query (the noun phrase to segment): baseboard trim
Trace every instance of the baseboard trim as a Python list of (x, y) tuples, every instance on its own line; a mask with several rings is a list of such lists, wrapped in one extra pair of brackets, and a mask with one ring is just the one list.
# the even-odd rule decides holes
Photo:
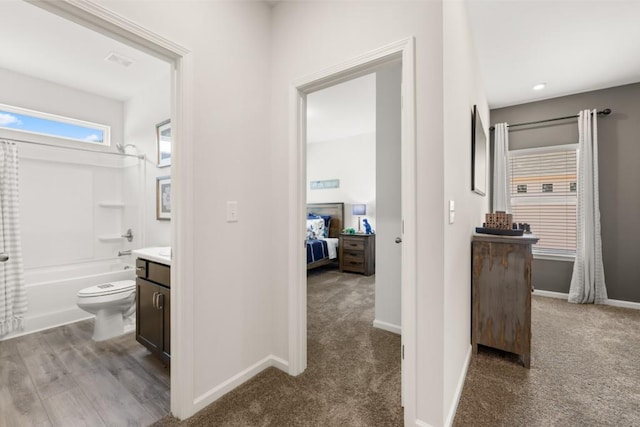
[(605, 304), (608, 305), (618, 307), (640, 310), (640, 303), (628, 301), (608, 299)]
[(269, 355), (260, 361), (242, 371), (205, 393), (201, 395), (194, 400), (194, 414), (217, 400), (224, 395), (247, 381), (264, 370), (270, 367), (275, 367), (285, 372), (288, 372), (288, 362), (280, 358), (273, 355)]
[(469, 346), (467, 354), (465, 360), (463, 369), (459, 377), (453, 401), (448, 414), (445, 424), (447, 426), (452, 426), (454, 421), (457, 410), (458, 405), (461, 397), (464, 386), (467, 373), (470, 363), (472, 355), (472, 346)]
[(401, 326), (396, 325), (385, 322), (378, 320), (374, 320), (373, 323), (373, 327), (384, 330), (401, 335), (402, 334), (402, 330)]
[[(640, 310), (640, 303), (628, 301), (609, 299), (607, 299), (604, 305)], [(535, 289), (533, 293), (534, 295), (538, 296), (554, 298), (568, 300), (568, 293), (563, 293), (551, 291), (539, 290)]]
[(433, 427), (433, 426), (425, 422), (418, 419), (416, 419), (415, 422), (415, 426), (418, 427)]
[(538, 296), (567, 300), (568, 298), (568, 294), (559, 292), (542, 290), (535, 289), (533, 292), (533, 295)]

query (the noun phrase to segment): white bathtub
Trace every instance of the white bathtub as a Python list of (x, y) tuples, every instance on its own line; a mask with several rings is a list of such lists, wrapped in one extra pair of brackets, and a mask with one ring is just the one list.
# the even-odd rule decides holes
[(120, 280), (135, 279), (135, 268), (119, 259), (112, 260), (98, 261), (61, 266), (32, 269), (25, 271), (25, 281), (27, 293), (28, 309), (25, 319), (25, 325), (24, 330), (12, 333), (1, 339), (6, 339), (94, 317), (92, 315), (78, 308), (76, 304), (77, 291), (90, 286)]

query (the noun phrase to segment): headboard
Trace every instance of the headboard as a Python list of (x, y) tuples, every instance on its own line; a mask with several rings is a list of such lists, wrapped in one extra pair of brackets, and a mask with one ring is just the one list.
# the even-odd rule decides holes
[(344, 203), (314, 203), (310, 204), (307, 204), (307, 215), (311, 213), (318, 215), (327, 215), (332, 216), (329, 231), (329, 237), (337, 238), (344, 227)]

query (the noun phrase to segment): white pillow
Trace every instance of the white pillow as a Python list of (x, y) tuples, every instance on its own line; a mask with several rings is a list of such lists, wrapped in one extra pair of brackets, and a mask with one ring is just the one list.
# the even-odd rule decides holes
[(307, 239), (309, 240), (324, 239), (324, 227), (325, 229), (324, 221), (321, 217), (317, 219), (307, 219)]

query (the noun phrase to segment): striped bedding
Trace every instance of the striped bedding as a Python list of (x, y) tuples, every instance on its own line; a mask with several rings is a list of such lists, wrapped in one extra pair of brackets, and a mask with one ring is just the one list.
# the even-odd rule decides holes
[(307, 264), (313, 263), (329, 257), (329, 251), (327, 241), (323, 240), (306, 240), (307, 260)]

